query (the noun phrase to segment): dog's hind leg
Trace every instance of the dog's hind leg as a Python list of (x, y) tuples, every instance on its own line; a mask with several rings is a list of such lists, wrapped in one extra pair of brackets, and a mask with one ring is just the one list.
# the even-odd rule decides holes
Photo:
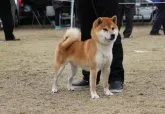
[(113, 93), (109, 90), (109, 86), (108, 81), (110, 71), (109, 67), (106, 67), (102, 69), (101, 72), (101, 77), (103, 78), (103, 82), (104, 94), (107, 95), (113, 95)]
[(90, 88), (91, 98), (95, 99), (93, 98), (99, 98), (99, 97), (96, 92), (96, 82), (97, 74), (97, 70), (95, 69), (91, 69), (90, 72)]
[(70, 91), (74, 90), (74, 86), (73, 88), (72, 83), (73, 79), (77, 72), (77, 66), (71, 63), (70, 62), (71, 67), (72, 75), (68, 77), (68, 90), (72, 90)]
[(58, 77), (60, 76), (62, 72), (65, 67), (65, 64), (59, 64), (61, 65), (56, 65), (55, 68), (55, 73), (52, 87), (52, 92), (55, 93), (58, 91), (57, 84)]

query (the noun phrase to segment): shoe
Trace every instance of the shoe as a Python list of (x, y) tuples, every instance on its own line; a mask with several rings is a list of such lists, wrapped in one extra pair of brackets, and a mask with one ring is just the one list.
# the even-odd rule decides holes
[(20, 39), (7, 39), (9, 40), (5, 40), (8, 41), (20, 41)]
[(110, 87), (109, 88), (111, 92), (115, 93), (119, 93), (123, 91), (123, 83), (120, 81), (115, 81), (110, 83)]
[(150, 32), (150, 35), (162, 35), (160, 33), (156, 32)]
[(124, 36), (124, 38), (133, 38), (133, 36)]
[(55, 30), (59, 30), (63, 28), (60, 26), (55, 26)]
[[(72, 82), (72, 86), (83, 86), (81, 87), (85, 86), (89, 86), (89, 81), (83, 79), (81, 80), (76, 80)], [(98, 82), (95, 84), (98, 85), (100, 83)]]
[(89, 86), (89, 81), (87, 81), (83, 79), (81, 80), (76, 80), (72, 82), (72, 86)]
[(55, 26), (55, 21), (51, 21), (51, 27), (54, 28), (55, 28), (56, 24)]

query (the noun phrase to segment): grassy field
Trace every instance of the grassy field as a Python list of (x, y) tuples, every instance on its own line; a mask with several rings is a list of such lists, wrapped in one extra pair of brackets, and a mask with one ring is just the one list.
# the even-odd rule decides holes
[[(15, 29), (14, 33), (16, 37), (21, 39), (21, 41), (13, 42), (5, 42), (4, 39), (3, 31), (0, 31), (0, 114), (95, 114), (161, 114), (165, 114), (165, 35), (157, 36), (150, 36), (149, 33), (151, 26), (147, 25), (142, 26), (135, 26), (133, 32), (133, 38), (129, 39), (124, 39), (122, 40), (124, 51), (124, 60), (123, 62), (125, 70), (125, 83), (123, 92), (109, 97), (103, 95), (103, 89), (100, 83), (97, 87), (97, 91), (101, 98), (94, 100), (90, 98), (89, 88), (84, 88), (78, 89), (72, 92), (67, 90), (66, 85), (67, 81), (67, 77), (70, 73), (70, 69), (67, 65), (62, 75), (59, 85), (60, 89), (59, 93), (55, 94), (51, 93), (51, 86), (53, 78), (53, 59), (54, 49), (57, 43), (62, 37), (65, 30), (55, 30), (48, 28), (40, 28), (20, 27)], [(82, 77), (80, 68), (76, 78), (81, 79)]]

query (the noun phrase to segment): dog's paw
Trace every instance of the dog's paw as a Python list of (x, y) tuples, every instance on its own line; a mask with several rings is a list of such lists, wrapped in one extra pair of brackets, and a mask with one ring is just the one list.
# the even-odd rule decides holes
[(104, 94), (108, 96), (113, 95), (113, 93), (108, 89), (104, 89)]
[(58, 91), (58, 89), (52, 88), (52, 93), (57, 93)]
[(68, 86), (68, 90), (70, 91), (74, 91), (74, 87), (72, 86)]
[(91, 98), (94, 99), (96, 99), (101, 98), (96, 94), (91, 94)]

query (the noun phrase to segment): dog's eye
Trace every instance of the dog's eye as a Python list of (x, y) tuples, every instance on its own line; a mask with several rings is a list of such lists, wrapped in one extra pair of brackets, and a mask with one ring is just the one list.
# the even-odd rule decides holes
[(103, 28), (103, 29), (106, 33), (108, 30), (107, 28)]
[(114, 30), (114, 27), (110, 28), (113, 30)]

